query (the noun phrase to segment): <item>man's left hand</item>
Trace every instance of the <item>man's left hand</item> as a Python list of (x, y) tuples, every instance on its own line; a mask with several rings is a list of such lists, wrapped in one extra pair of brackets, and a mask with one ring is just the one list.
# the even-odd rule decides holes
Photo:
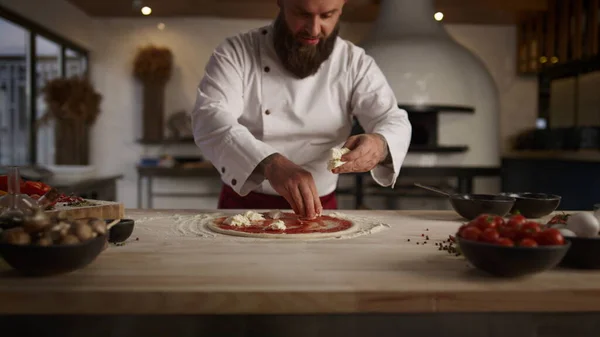
[(351, 151), (341, 157), (341, 161), (346, 163), (332, 170), (332, 172), (337, 174), (341, 173), (362, 172), (367, 172), (371, 170), (388, 156), (388, 148), (384, 137), (379, 134), (363, 134), (352, 136), (343, 145)]

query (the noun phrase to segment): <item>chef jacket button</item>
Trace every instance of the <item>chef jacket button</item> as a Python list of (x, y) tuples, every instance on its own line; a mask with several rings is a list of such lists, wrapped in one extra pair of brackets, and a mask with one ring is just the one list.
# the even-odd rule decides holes
[(237, 183), (236, 179), (232, 179), (231, 183), (234, 187)]
[(269, 72), (270, 70), (270, 69), (268, 66), (264, 68), (265, 73), (266, 72)]
[(266, 110), (265, 113), (266, 115), (270, 115), (272, 113), (268, 110)]
[(225, 173), (225, 167), (222, 167), (221, 170), (222, 173)]
[(262, 34), (265, 35), (267, 34), (267, 30), (262, 30)]

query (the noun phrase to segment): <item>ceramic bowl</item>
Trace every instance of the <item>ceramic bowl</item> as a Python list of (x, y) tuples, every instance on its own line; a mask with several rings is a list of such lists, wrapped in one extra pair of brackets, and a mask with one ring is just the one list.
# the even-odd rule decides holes
[[(131, 235), (134, 229), (135, 224), (134, 220), (130, 219), (122, 219), (116, 224), (110, 228), (108, 241), (112, 243), (118, 243), (126, 241)], [(105, 219), (107, 224), (112, 222), (112, 219)]]
[(514, 213), (518, 212), (525, 217), (529, 219), (538, 219), (550, 214), (557, 209), (561, 201), (561, 196), (551, 194), (541, 193), (520, 192), (518, 193), (501, 193), (501, 195), (512, 197), (516, 199), (514, 206), (511, 208), (510, 213)]
[(600, 269), (600, 237), (594, 237), (590, 238), (582, 237), (565, 237), (565, 239), (571, 243), (571, 247), (561, 263), (561, 266), (580, 269)]
[(559, 264), (571, 247), (571, 242), (565, 241), (565, 245), (529, 247), (510, 247), (463, 239), (457, 235), (456, 239), (462, 253), (465, 257), (473, 266), (494, 276), (503, 277), (520, 277), (539, 273), (553, 268)]
[(474, 219), (482, 214), (491, 214), (501, 216), (507, 215), (515, 202), (515, 198), (499, 195), (477, 194), (454, 194), (450, 196), (450, 202), (455, 211), (464, 218), (468, 220)]
[(70, 245), (60, 245), (42, 246), (30, 244), (28, 245), (21, 245), (5, 243), (0, 243), (0, 255), (6, 262), (10, 266), (20, 273), (27, 276), (47, 276), (71, 272), (85, 267), (94, 261), (103, 250), (107, 240), (107, 235), (102, 235), (81, 243)]

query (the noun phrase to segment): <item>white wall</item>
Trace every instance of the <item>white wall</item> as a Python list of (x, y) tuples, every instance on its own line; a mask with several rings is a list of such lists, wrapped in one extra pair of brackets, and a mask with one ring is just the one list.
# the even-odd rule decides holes
[[(0, 0), (0, 4), (19, 10), (25, 15), (92, 49), (91, 63), (92, 77), (97, 89), (103, 96), (102, 112), (93, 131), (92, 146), (92, 159), (100, 174), (124, 174), (125, 178), (118, 184), (118, 198), (128, 207), (137, 207), (137, 176), (134, 168), (141, 155), (158, 155), (164, 151), (177, 155), (199, 154), (194, 146), (161, 148), (156, 146), (143, 146), (135, 142), (141, 131), (140, 114), (141, 108), (140, 87), (132, 77), (132, 62), (137, 48), (150, 43), (170, 47), (174, 54), (175, 69), (166, 91), (165, 115), (181, 110), (191, 111), (195, 98), (195, 89), (203, 73), (203, 69), (213, 49), (227, 36), (268, 23), (268, 21), (244, 20), (229, 20), (205, 18), (175, 18), (160, 20), (156, 18), (91, 20), (63, 0), (53, 0), (48, 10), (40, 10), (33, 0)], [(501, 102), (501, 139), (521, 129), (535, 125), (536, 105), (536, 83), (534, 79), (517, 77), (515, 67), (515, 28), (508, 26), (484, 26), (452, 25), (447, 29), (452, 36), (482, 58), (497, 83)], [(179, 191), (196, 192), (217, 191), (220, 184), (217, 177), (211, 181), (201, 180), (157, 181), (155, 191)], [(194, 199), (162, 199), (156, 198), (154, 208), (204, 208), (216, 206), (216, 198)], [(366, 34), (370, 25), (362, 24), (343, 25), (341, 35), (357, 44)], [(157, 29), (158, 22), (163, 22), (167, 27), (163, 30)]]

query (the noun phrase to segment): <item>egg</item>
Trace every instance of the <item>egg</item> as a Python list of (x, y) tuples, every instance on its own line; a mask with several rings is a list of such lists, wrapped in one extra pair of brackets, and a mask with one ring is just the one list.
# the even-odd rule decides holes
[(596, 237), (600, 229), (600, 225), (599, 220), (595, 218), (593, 214), (586, 212), (581, 212), (570, 215), (566, 222), (566, 228), (574, 233), (579, 237)]

